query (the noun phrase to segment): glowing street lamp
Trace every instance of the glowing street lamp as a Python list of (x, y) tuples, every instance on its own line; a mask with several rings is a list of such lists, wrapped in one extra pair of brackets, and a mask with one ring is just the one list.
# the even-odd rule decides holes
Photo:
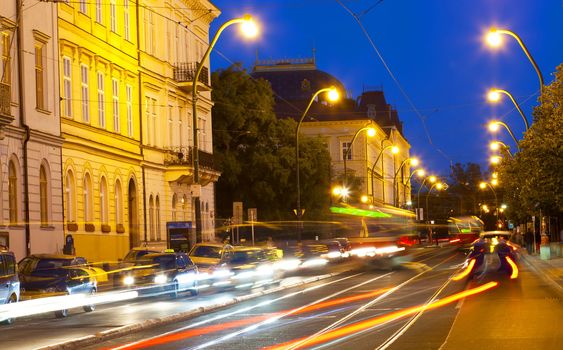
[(381, 150), (378, 155), (372, 166), (371, 171), (371, 178), (372, 198), (375, 199), (374, 178), (375, 168), (380, 158), (381, 158), (381, 166), (382, 188), (382, 200), (385, 204), (385, 188), (384, 165), (384, 158), (382, 158), (383, 153), (388, 149), (391, 149), (392, 154), (396, 154), (399, 153), (399, 148), (391, 144), (385, 147), (382, 147), (386, 141), (391, 142), (387, 137), (381, 141)]
[(502, 159), (500, 156), (491, 156), (490, 159), (490, 163), (494, 165), (496, 165), (500, 163)]
[[(302, 115), (297, 125), (295, 137), (296, 137), (296, 146), (295, 150), (296, 166), (296, 175), (297, 197), (297, 207), (296, 211), (297, 219), (300, 222), (302, 215), (300, 197), (300, 176), (299, 153), (299, 133), (300, 127), (313, 102), (319, 94), (324, 93), (328, 93), (328, 97), (330, 101), (337, 101), (339, 98), (339, 94), (337, 89), (333, 85), (332, 87), (320, 89), (313, 94), (310, 100), (308, 105)], [(301, 231), (299, 228), (298, 233), (298, 240), (301, 241)]]
[[(210, 43), (202, 58), (197, 65), (197, 69), (193, 77), (192, 88), (192, 115), (193, 135), (193, 146), (192, 150), (193, 168), (193, 184), (198, 186), (200, 181), (199, 170), (199, 143), (198, 139), (200, 130), (196, 127), (199, 121), (197, 115), (198, 87), (198, 83), (203, 67), (222, 32), (229, 26), (235, 24), (242, 24), (241, 30), (249, 37), (255, 36), (258, 32), (256, 25), (251, 16), (247, 14), (240, 18), (231, 19), (220, 26)], [(199, 196), (194, 196), (195, 225), (196, 231), (196, 242), (201, 242), (202, 240), (201, 203)]]
[(480, 189), (485, 190), (488, 186), (492, 192), (493, 192), (495, 200), (496, 212), (497, 222), (498, 220), (498, 215), (499, 217), (498, 208), (498, 200), (496, 192), (493, 186), (489, 183), (485, 182), (481, 182), (479, 185)]
[(346, 152), (345, 151), (343, 162), (344, 160), (344, 186), (346, 186), (347, 182), (347, 159), (350, 155), (351, 150), (354, 142), (360, 132), (365, 131), (368, 137), (373, 137), (376, 135), (376, 131), (374, 127), (369, 127), (369, 125), (373, 125), (372, 124), (371, 120), (367, 125), (357, 130), (353, 136), (349, 147), (347, 147)]
[(488, 127), (491, 132), (498, 132), (500, 128), (500, 126), (503, 126), (509, 133), (519, 150), (519, 145), (518, 141), (514, 135), (512, 131), (506, 123), (499, 121), (495, 120), (490, 122), (489, 121)]
[(501, 150), (501, 149), (507, 152), (512, 159), (513, 156), (508, 145), (507, 145), (501, 141), (492, 141), (489, 146), (491, 150), (496, 151)]
[(407, 162), (409, 162), (411, 166), (417, 167), (420, 163), (418, 159), (413, 157), (409, 157), (403, 161), (397, 170), (394, 175), (393, 181), (394, 199), (395, 205), (396, 207), (398, 203), (397, 196), (398, 192), (397, 185), (397, 176), (399, 172), (400, 172)]
[(427, 180), (431, 183), (433, 184), (436, 183), (437, 179), (437, 177), (433, 175), (431, 175), (424, 178), (419, 188), (417, 195), (417, 205), (420, 209), (421, 208), (420, 201), (420, 194), (421, 190), (424, 186), (424, 185)]
[(526, 132), (529, 128), (529, 124), (527, 119), (523, 111), (512, 95), (508, 91), (500, 89), (494, 88), (493, 88), (488, 91), (487, 97), (489, 101), (495, 103), (500, 101), (501, 95), (502, 94), (508, 96), (514, 105), (524, 121), (526, 129)]
[(524, 52), (537, 73), (540, 84), (540, 92), (542, 96), (543, 94), (544, 83), (543, 78), (538, 66), (529, 52), (527, 48), (519, 36), (515, 33), (509, 30), (503, 29), (491, 28), (489, 32), (486, 37), (486, 41), (489, 45), (494, 48), (499, 47), (503, 41), (501, 35), (508, 35), (512, 37), (517, 41)]

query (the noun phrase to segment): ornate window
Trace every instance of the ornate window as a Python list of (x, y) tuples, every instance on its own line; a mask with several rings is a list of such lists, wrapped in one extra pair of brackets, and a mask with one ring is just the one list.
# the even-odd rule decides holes
[(117, 225), (119, 224), (123, 224), (123, 197), (122, 192), (121, 185), (119, 180), (117, 180), (115, 184), (115, 221)]
[(10, 224), (17, 224), (18, 220), (18, 173), (14, 161), (10, 159), (8, 177), (9, 181), (9, 216)]
[(76, 222), (76, 196), (75, 183), (74, 176), (71, 170), (68, 170), (66, 177), (66, 186), (65, 190), (66, 194), (66, 216), (68, 222)]
[(93, 218), (93, 203), (92, 182), (90, 176), (87, 172), (84, 176), (83, 185), (84, 220), (85, 223), (91, 223)]
[(104, 73), (102, 72), (97, 72), (97, 84), (98, 106), (98, 114), (99, 124), (100, 128), (106, 128), (105, 105), (104, 77)]
[(63, 89), (64, 97), (63, 95), (64, 101), (64, 116), (68, 117), (72, 117), (72, 81), (71, 64), (71, 60), (67, 57), (63, 57)]
[(89, 91), (88, 66), (82, 63), (80, 67), (81, 69), (81, 98), (82, 116), (82, 120), (87, 123), (90, 121), (89, 116)]
[(41, 164), (40, 171), (40, 214), (41, 226), (47, 226), (49, 223), (49, 184), (47, 172), (45, 166)]
[(118, 79), (114, 78), (112, 80), (112, 107), (113, 113), (114, 127), (114, 131), (118, 133), (120, 132), (120, 126), (119, 105), (119, 84)]
[(108, 216), (109, 208), (109, 197), (106, 178), (102, 176), (101, 178), (100, 185), (100, 222), (103, 224), (108, 224), (109, 220), (109, 214)]

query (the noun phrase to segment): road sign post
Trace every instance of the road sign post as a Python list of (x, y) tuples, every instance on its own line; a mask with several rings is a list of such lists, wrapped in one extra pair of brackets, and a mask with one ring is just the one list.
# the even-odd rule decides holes
[(248, 211), (248, 218), (251, 224), (252, 240), (252, 244), (254, 247), (255, 243), (254, 223), (257, 219), (257, 208), (249, 208)]

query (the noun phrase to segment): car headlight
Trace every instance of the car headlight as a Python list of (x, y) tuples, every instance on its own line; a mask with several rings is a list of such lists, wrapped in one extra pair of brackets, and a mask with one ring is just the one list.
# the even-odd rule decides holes
[(221, 268), (222, 269), (217, 269), (212, 272), (212, 276), (215, 278), (223, 278), (231, 276), (232, 274), (230, 270)]
[(160, 274), (155, 277), (154, 282), (157, 284), (163, 284), (167, 282), (167, 276), (165, 275)]
[(130, 276), (126, 276), (123, 280), (123, 283), (128, 286), (133, 285), (135, 281), (134, 277)]

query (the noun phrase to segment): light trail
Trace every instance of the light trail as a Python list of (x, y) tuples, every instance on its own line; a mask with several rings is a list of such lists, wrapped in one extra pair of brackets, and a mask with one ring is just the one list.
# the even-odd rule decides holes
[(398, 285), (392, 288), (387, 292), (373, 300), (365, 304), (351, 313), (337, 321), (322, 329), (310, 336), (291, 344), (292, 345), (285, 349), (289, 350), (298, 349), (301, 345), (301, 343), (305, 344), (314, 339), (320, 337), (324, 334), (328, 332), (335, 327), (340, 325), (371, 306), (390, 295), (414, 280), (428, 272), (433, 270), (440, 265), (450, 260), (457, 255), (452, 255), (427, 270), (423, 271)]
[(511, 258), (507, 256), (506, 259), (509, 264), (510, 265), (512, 269), (512, 273), (511, 274), (510, 279), (515, 279), (518, 277), (518, 273), (519, 273), (518, 269), (515, 263)]
[(475, 259), (471, 259), (468, 265), (465, 270), (460, 273), (452, 278), (452, 280), (457, 281), (458, 281), (464, 278), (472, 271), (476, 261)]
[(300, 339), (269, 347), (264, 348), (264, 350), (277, 350), (300, 349), (307, 346), (311, 346), (326, 342), (335, 339), (351, 335), (386, 323), (392, 321), (423, 311), (438, 308), (466, 297), (478, 294), (486, 291), (497, 286), (499, 282), (489, 282), (487, 284), (455, 294), (427, 305), (426, 304), (408, 308), (407, 309), (387, 314), (367, 320), (341, 327), (312, 338), (307, 337)]
[(216, 316), (187, 326), (152, 337), (141, 340), (113, 348), (114, 350), (131, 349), (137, 349), (142, 348), (145, 346), (137, 347), (133, 346), (141, 345), (146, 342), (190, 329), (202, 326), (203, 325), (230, 317), (234, 315), (244, 313), (257, 308), (273, 304), (273, 303), (290, 298), (294, 296), (302, 294), (349, 279), (363, 274), (365, 273), (358, 273), (353, 275), (344, 277), (317, 285), (309, 287), (299, 291), (293, 292), (271, 300), (267, 300), (245, 308)]

